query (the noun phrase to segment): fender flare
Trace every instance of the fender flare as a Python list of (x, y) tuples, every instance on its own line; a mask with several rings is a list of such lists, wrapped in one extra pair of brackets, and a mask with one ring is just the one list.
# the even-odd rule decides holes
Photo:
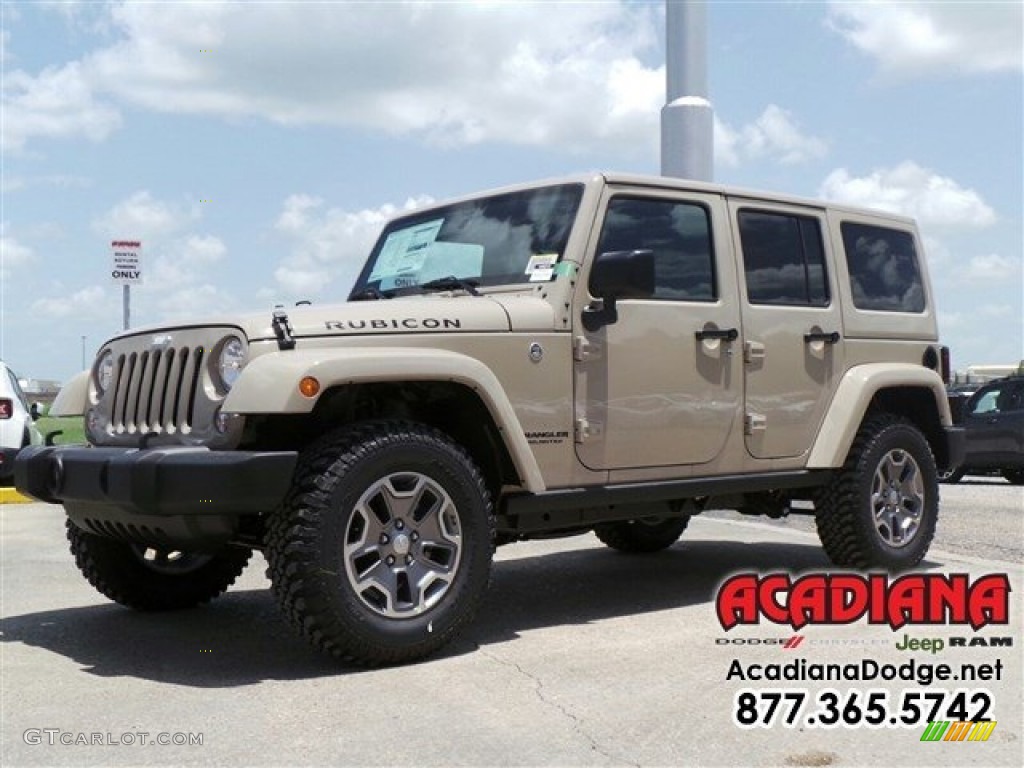
[(836, 389), (807, 462), (807, 469), (828, 469), (842, 466), (872, 400), (878, 392), (886, 389), (907, 388), (927, 389), (933, 394), (941, 426), (950, 426), (952, 422), (945, 386), (940, 376), (934, 371), (919, 365), (890, 363), (874, 363), (854, 367), (845, 374)]
[(499, 381), (490, 368), (477, 359), (446, 350), (419, 348), (390, 347), (386, 348), (352, 348), (340, 350), (315, 349), (274, 352), (257, 357), (248, 364), (224, 401), (223, 411), (227, 413), (250, 414), (310, 413), (319, 399), (304, 397), (297, 387), (302, 377), (313, 376), (321, 383), (321, 393), (333, 387), (351, 384), (411, 381), (445, 381), (463, 385), (477, 394), (493, 418), (526, 489), (534, 494), (546, 490), (543, 478), (516, 414)]
[(49, 411), (50, 416), (83, 416), (90, 405), (89, 398), (89, 388), (90, 370), (84, 370), (73, 377), (61, 387)]

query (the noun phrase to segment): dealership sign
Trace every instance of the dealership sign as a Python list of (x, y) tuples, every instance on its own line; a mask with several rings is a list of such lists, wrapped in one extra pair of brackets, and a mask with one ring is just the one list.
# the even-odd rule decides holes
[(111, 241), (112, 263), (111, 276), (114, 283), (123, 285), (138, 284), (142, 283), (141, 259), (142, 245), (140, 241), (124, 240)]

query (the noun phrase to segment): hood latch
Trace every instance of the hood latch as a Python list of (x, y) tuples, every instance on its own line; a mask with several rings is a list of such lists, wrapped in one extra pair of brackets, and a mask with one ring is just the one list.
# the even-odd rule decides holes
[(283, 309), (275, 309), (273, 312), (272, 325), (277, 341), (278, 346), (280, 350), (290, 350), (295, 348), (296, 342), (292, 334), (293, 332), (286, 313)]

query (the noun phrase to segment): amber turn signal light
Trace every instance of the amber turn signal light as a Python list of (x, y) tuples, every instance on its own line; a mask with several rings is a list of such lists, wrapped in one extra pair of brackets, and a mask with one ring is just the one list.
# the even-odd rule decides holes
[(313, 398), (319, 393), (321, 385), (319, 381), (315, 378), (310, 376), (306, 376), (301, 379), (299, 383), (299, 390), (302, 395), (308, 398)]

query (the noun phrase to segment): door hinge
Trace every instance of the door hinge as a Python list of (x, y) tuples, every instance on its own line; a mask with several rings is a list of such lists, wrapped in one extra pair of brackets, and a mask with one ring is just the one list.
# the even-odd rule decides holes
[(574, 351), (574, 359), (579, 362), (584, 362), (593, 360), (599, 358), (601, 354), (601, 345), (589, 340), (584, 336), (576, 336), (573, 343)]
[(585, 418), (578, 418), (575, 423), (575, 442), (581, 444), (600, 439), (603, 435), (603, 425), (597, 422), (590, 421)]
[(744, 343), (744, 363), (751, 364), (763, 361), (765, 357), (765, 344), (749, 340)]
[(765, 415), (753, 413), (747, 413), (745, 419), (745, 434), (749, 436), (757, 432), (764, 432), (767, 428), (767, 419)]

